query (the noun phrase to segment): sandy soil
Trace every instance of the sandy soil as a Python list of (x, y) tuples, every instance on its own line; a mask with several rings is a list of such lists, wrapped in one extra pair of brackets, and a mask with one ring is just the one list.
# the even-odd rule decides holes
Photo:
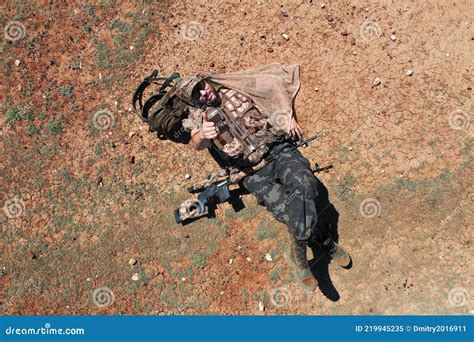
[[(473, 165), (472, 84), (474, 31), (472, 21), (474, 6), (468, 1), (330, 1), (285, 1), (281, 3), (270, 1), (142, 1), (117, 3), (107, 0), (86, 3), (54, 4), (44, 1), (8, 1), (0, 5), (0, 22), (4, 32), (1, 48), (1, 187), (0, 296), (3, 314), (472, 314), (472, 292)], [(188, 147), (156, 139), (131, 111), (131, 98), (136, 85), (156, 67), (161, 74), (241, 70), (274, 62), (301, 65), (302, 87), (295, 106), (306, 135), (317, 134), (318, 140), (302, 152), (314, 163), (334, 163), (334, 170), (319, 176), (329, 189), (332, 200), (340, 214), (340, 241), (352, 254), (354, 265), (349, 271), (329, 263), (332, 285), (308, 294), (298, 289), (282, 256), (287, 244), (286, 227), (276, 221), (249, 196), (243, 196), (246, 208), (236, 214), (228, 204), (220, 205), (215, 219), (204, 219), (183, 227), (174, 223), (173, 209), (189, 196), (185, 188), (217, 169), (211, 158)]]

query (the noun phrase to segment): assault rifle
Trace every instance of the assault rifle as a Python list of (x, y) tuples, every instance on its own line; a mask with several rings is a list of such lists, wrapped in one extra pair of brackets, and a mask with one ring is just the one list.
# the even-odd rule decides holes
[[(187, 224), (189, 220), (198, 218), (206, 215), (208, 207), (210, 203), (222, 203), (230, 200), (230, 186), (239, 182), (245, 177), (259, 170), (273, 161), (277, 159), (282, 152), (274, 153), (270, 150), (268, 157), (255, 166), (250, 167), (240, 170), (222, 170), (213, 176), (208, 176), (204, 181), (190, 187), (187, 191), (193, 194), (199, 193), (198, 198), (189, 199), (181, 204), (181, 206), (174, 211), (176, 223)], [(303, 146), (307, 146), (310, 142), (316, 139), (316, 135), (307, 139), (302, 140), (288, 149), (284, 149), (284, 151), (289, 151), (297, 149)], [(316, 169), (311, 171), (318, 173), (322, 171), (326, 172), (334, 166), (331, 165), (320, 167), (316, 162)]]

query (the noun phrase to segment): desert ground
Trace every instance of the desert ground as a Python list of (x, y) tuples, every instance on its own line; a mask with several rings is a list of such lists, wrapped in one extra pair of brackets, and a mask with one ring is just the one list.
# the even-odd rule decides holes
[[(474, 53), (474, 4), (469, 1), (202, 1), (7, 1), (0, 4), (1, 43), (0, 188), (0, 224), (0, 314), (117, 315), (197, 315), (218, 314), (235, 315), (472, 314), (473, 168), (472, 80)], [(288, 245), (287, 229), (249, 195), (241, 197), (246, 207), (236, 213), (229, 204), (218, 205), (215, 218), (205, 218), (184, 226), (175, 224), (173, 210), (189, 197), (186, 188), (218, 169), (208, 153), (195, 151), (189, 146), (157, 139), (132, 111), (132, 94), (140, 82), (156, 68), (160, 75), (239, 71), (275, 62), (300, 65), (302, 85), (294, 107), (306, 136), (317, 135), (317, 139), (301, 152), (313, 163), (335, 165), (328, 173), (318, 174), (339, 213), (339, 240), (352, 255), (353, 265), (349, 271), (327, 262), (328, 273), (317, 291), (308, 294), (298, 287), (282, 255)]]

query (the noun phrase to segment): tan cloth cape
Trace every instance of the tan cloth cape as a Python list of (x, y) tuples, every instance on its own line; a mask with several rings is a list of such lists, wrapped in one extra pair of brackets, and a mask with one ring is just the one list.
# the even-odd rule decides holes
[(274, 63), (251, 70), (229, 73), (216, 73), (210, 74), (208, 80), (213, 84), (235, 90), (252, 99), (257, 109), (265, 115), (267, 115), (272, 125), (286, 133), (290, 131), (291, 118), (294, 113), (294, 102), (297, 94), (300, 88), (300, 82), (299, 65), (292, 65), (284, 66), (279, 63)]

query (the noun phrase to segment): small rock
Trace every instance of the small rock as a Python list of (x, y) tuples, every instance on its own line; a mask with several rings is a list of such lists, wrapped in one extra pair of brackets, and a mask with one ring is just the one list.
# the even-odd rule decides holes
[(288, 12), (284, 9), (284, 5), (282, 3), (279, 8), (279, 10), (282, 15), (282, 16), (287, 17), (288, 17)]
[(270, 262), (273, 261), (272, 256), (271, 257), (270, 253), (268, 253), (265, 255), (265, 259)]
[(350, 34), (346, 31), (344, 31), (340, 33), (342, 34), (340, 35), (344, 36), (348, 36)]
[(258, 305), (259, 311), (263, 312), (265, 309), (264, 305), (262, 301), (259, 301)]
[(186, 180), (191, 178), (190, 174), (186, 173), (184, 177)]
[(409, 69), (406, 73), (407, 76), (412, 76), (414, 72), (412, 71), (414, 70)]
[(355, 51), (353, 51), (353, 55), (357, 55), (357, 52)]
[(283, 36), (282, 37), (287, 41), (288, 41), (290, 37), (285, 33), (281, 35)]
[(229, 265), (231, 265), (232, 264), (234, 260), (231, 258), (229, 261)]
[(396, 35), (394, 34), (393, 33), (390, 37), (390, 38), (392, 41), (396, 41)]
[(353, 149), (352, 145), (351, 147), (350, 145), (348, 148), (349, 151), (352, 151)]
[(92, 280), (90, 277), (86, 279), (87, 282), (91, 282)]
[(322, 10), (323, 9), (325, 8), (325, 4), (323, 2), (321, 5)]
[(131, 258), (128, 263), (131, 265), (135, 265), (137, 263), (137, 259), (136, 261), (135, 259)]
[(319, 88), (317, 87), (314, 88), (315, 91), (319, 91)]
[(130, 131), (128, 135), (129, 137), (130, 138), (131, 138), (137, 133), (133, 131), (131, 131), (131, 133)]
[(251, 260), (251, 259), (252, 258), (248, 257), (246, 258), (249, 263)]
[(118, 101), (116, 101), (114, 102), (115, 106), (118, 106)]
[(139, 279), (139, 275), (140, 274), (136, 273), (132, 276), (131, 280), (132, 278), (132, 281), (138, 281)]
[(274, 52), (273, 51), (273, 48), (272, 47), (268, 47), (266, 51), (270, 53)]
[(180, 279), (184, 282), (186, 279), (187, 278), (183, 277)]
[(134, 46), (130, 46), (130, 50), (133, 50), (134, 48)]
[(221, 290), (220, 295), (223, 295), (224, 293), (224, 291), (222, 291)]
[(356, 38), (352, 38), (351, 41), (351, 45), (356, 45)]
[(21, 62), (19, 61), (21, 60), (16, 59), (18, 60), (15, 60), (14, 64), (15, 62), (15, 66), (19, 66)]
[(377, 77), (377, 78), (374, 79), (373, 84), (375, 86), (377, 86), (381, 84), (381, 79)]

